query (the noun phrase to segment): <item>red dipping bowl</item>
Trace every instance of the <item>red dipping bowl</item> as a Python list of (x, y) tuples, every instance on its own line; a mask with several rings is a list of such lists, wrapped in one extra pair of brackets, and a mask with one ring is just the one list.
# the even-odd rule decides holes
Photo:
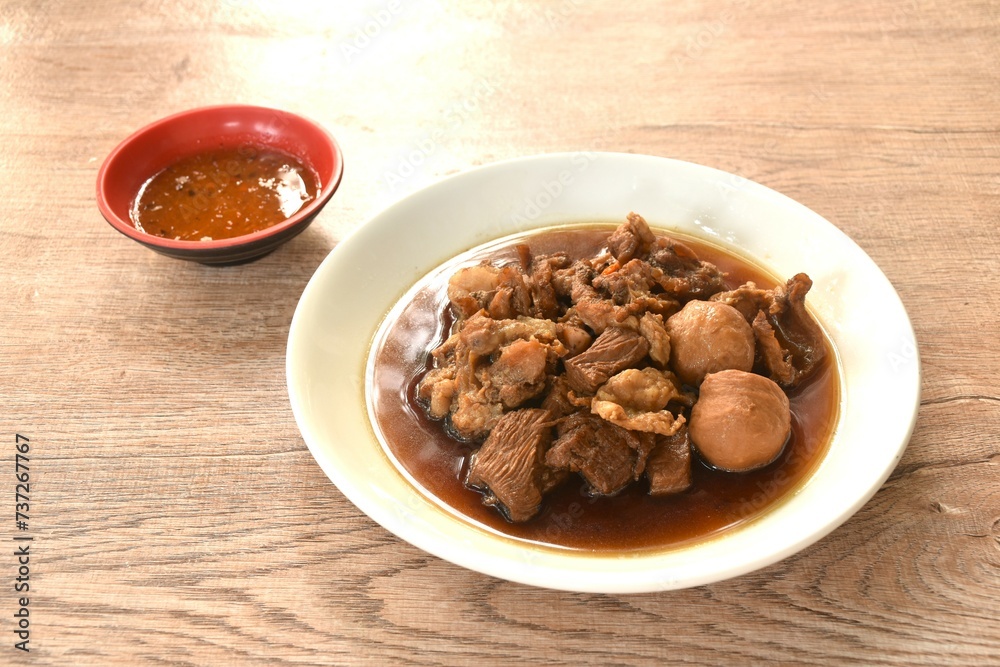
[[(99, 170), (96, 190), (98, 207), (109, 224), (124, 235), (155, 251), (171, 257), (216, 265), (246, 262), (263, 256), (302, 232), (329, 201), (340, 184), (343, 170), (343, 155), (336, 140), (318, 125), (300, 116), (283, 111), (263, 107), (240, 105), (226, 105), (194, 109), (166, 117), (139, 130), (127, 138), (110, 153)], [(314, 172), (320, 182), (317, 196), (289, 218), (263, 230), (232, 238), (202, 241), (177, 240), (160, 237), (138, 230), (133, 224), (130, 213), (133, 202), (145, 182), (161, 171), (179, 160), (210, 150), (239, 148), (246, 145), (275, 149), (291, 154)]]

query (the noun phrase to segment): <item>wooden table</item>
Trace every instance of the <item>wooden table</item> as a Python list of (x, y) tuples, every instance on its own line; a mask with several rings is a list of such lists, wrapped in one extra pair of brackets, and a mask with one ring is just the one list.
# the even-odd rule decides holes
[[(1000, 6), (991, 2), (694, 2), (516, 1), (390, 0), (366, 3), (212, 2), (2, 0), (0, 4), (0, 202), (2, 453), (7, 519), (0, 533), (0, 664), (78, 665), (505, 664), (1000, 664), (1000, 293), (995, 286), (1000, 266)], [(403, 194), (470, 166), (532, 153), (597, 149), (665, 155), (725, 169), (775, 188), (819, 212), (858, 242), (896, 285), (917, 332), (923, 370), (922, 407), (906, 456), (874, 499), (839, 530), (794, 557), (746, 577), (689, 590), (636, 596), (584, 595), (529, 588), (460, 569), (403, 543), (362, 514), (323, 476), (296, 429), (285, 389), (284, 352), (291, 315), (306, 281), (342, 236)], [(132, 130), (174, 111), (222, 102), (258, 103), (312, 116), (340, 138), (348, 162), (341, 190), (308, 231), (258, 263), (213, 269), (161, 257), (118, 235), (101, 219), (94, 202), (94, 178), (105, 155)], [(15, 527), (15, 447), (18, 434), (31, 440), (29, 530)], [(30, 654), (15, 649), (20, 596), (30, 597)], [(17, 548), (30, 543), (30, 593), (16, 593)]]

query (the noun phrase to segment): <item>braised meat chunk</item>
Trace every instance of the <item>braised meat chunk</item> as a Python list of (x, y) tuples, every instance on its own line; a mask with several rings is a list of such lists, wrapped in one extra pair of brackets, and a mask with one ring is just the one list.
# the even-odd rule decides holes
[(650, 248), (656, 239), (645, 220), (639, 215), (633, 212), (627, 216), (626, 222), (617, 228), (610, 236), (608, 240), (608, 249), (619, 263), (626, 263), (634, 257), (648, 254)]
[(588, 350), (564, 362), (567, 378), (573, 387), (582, 393), (593, 393), (613, 375), (624, 369), (634, 366), (644, 359), (649, 351), (649, 343), (638, 332), (618, 327), (612, 327), (604, 331), (594, 342)]
[(632, 212), (598, 250), (534, 253), (529, 242), (514, 245), (502, 261), (465, 266), (451, 275), (447, 290), (452, 326), (445, 340), (430, 353), (431, 363), (417, 385), (416, 396), (430, 418), (442, 421), (447, 434), (471, 448), (464, 483), (511, 522), (526, 522), (537, 516), (549, 492), (572, 476), (581, 490), (595, 498), (615, 495), (638, 481), (655, 497), (685, 493), (693, 484), (695, 469), (736, 472), (755, 470), (775, 460), (788, 440), (792, 415), (785, 390), (800, 383), (811, 374), (826, 354), (823, 333), (804, 306), (812, 282), (802, 273), (782, 285), (764, 290), (752, 282), (738, 285), (683, 243), (654, 233), (642, 217)]
[(512, 521), (525, 521), (533, 517), (540, 508), (543, 494), (559, 482), (561, 476), (545, 464), (546, 452), (551, 441), (551, 426), (549, 412), (538, 409), (523, 409), (507, 413), (498, 420), (481, 448), (471, 456), (466, 484), (484, 491), (486, 504), (496, 506)]
[(649, 481), (649, 494), (656, 496), (669, 495), (682, 492), (688, 489), (692, 483), (691, 460), (691, 450), (688, 426), (683, 426), (674, 435), (658, 437), (654, 448), (650, 453), (646, 463), (646, 476)]
[(577, 412), (566, 419), (559, 427), (559, 436), (546, 455), (546, 463), (554, 469), (580, 473), (588, 484), (591, 492), (596, 495), (613, 495), (641, 476), (649, 453), (655, 443), (650, 434), (638, 433), (622, 428), (586, 412)]
[(462, 327), (432, 353), (436, 364), (421, 380), (417, 388), (417, 395), (427, 406), (429, 416), (436, 419), (447, 418), (449, 427), (455, 435), (466, 440), (478, 440), (490, 432), (506, 409), (516, 408), (544, 391), (558, 361), (567, 351), (559, 339), (557, 324), (549, 320), (525, 317), (514, 319), (492, 319), (481, 310), (462, 322)]

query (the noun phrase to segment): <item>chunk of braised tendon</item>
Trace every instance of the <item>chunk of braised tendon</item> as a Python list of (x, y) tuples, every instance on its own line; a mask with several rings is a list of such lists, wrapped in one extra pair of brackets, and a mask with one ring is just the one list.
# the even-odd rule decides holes
[(489, 386), (506, 408), (516, 407), (542, 392), (546, 384), (547, 371), (549, 364), (549, 346), (533, 339), (518, 339), (500, 349), (498, 358), (484, 370), (482, 379), (484, 386)]
[(636, 431), (656, 433), (666, 436), (674, 435), (686, 422), (683, 416), (676, 416), (663, 408), (672, 400), (684, 398), (672, 373), (666, 372), (653, 368), (639, 369), (627, 369), (615, 375), (599, 388), (591, 404), (591, 411), (602, 418), (623, 428)]
[(427, 404), (428, 414), (435, 419), (442, 419), (449, 414), (456, 389), (455, 368), (452, 364), (444, 367), (430, 369), (418, 384), (417, 391), (418, 398)]
[(566, 349), (566, 358), (572, 357), (585, 351), (589, 348), (593, 340), (592, 336), (583, 328), (569, 323), (557, 323), (556, 328), (558, 337)]
[(784, 340), (796, 371), (794, 379), (790, 386), (797, 384), (810, 375), (823, 359), (826, 353), (822, 330), (806, 309), (805, 302), (806, 296), (813, 283), (807, 274), (799, 273), (788, 280), (786, 284), (775, 289), (773, 302), (768, 310), (769, 321), (779, 337)]
[(573, 414), (561, 421), (558, 427), (558, 435), (546, 455), (546, 464), (555, 469), (579, 473), (589, 485), (591, 493), (595, 495), (612, 495), (620, 491), (632, 481), (639, 479), (645, 469), (646, 460), (655, 443), (654, 435), (647, 433), (637, 433), (626, 430), (589, 413), (581, 411)]
[(544, 409), (522, 409), (503, 414), (480, 449), (471, 456), (466, 484), (485, 493), (484, 504), (498, 507), (512, 522), (528, 521), (539, 511), (544, 494), (562, 480), (560, 474), (550, 469), (544, 460), (552, 438), (551, 415)]
[(633, 258), (645, 256), (654, 242), (655, 237), (645, 220), (638, 214), (634, 212), (629, 212), (626, 222), (622, 223), (610, 236), (608, 240), (608, 248), (611, 253), (620, 264), (624, 264)]
[(770, 379), (782, 386), (789, 386), (795, 383), (796, 371), (791, 362), (791, 353), (783, 349), (777, 339), (775, 333), (763, 311), (759, 311), (751, 324), (756, 344), (756, 355), (760, 364), (767, 372)]
[(600, 334), (588, 350), (565, 361), (566, 376), (573, 388), (582, 393), (592, 394), (612, 376), (625, 369), (636, 365), (645, 358), (649, 350), (649, 342), (635, 331), (618, 327), (610, 327)]
[(460, 320), (471, 316), (488, 305), (494, 297), (500, 281), (500, 270), (485, 262), (475, 266), (462, 268), (455, 272), (449, 280), (447, 293), (449, 300), (456, 315)]
[(650, 495), (659, 496), (680, 493), (690, 488), (692, 482), (691, 461), (691, 450), (688, 427), (686, 425), (670, 436), (657, 436), (655, 445), (646, 462), (645, 473), (650, 485), (649, 490)]

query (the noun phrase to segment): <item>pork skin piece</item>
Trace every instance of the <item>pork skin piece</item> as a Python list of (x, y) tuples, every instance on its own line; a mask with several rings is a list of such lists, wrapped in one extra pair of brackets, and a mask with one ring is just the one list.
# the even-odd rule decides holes
[(566, 376), (572, 387), (581, 393), (592, 394), (612, 376), (625, 369), (636, 365), (645, 358), (649, 351), (649, 344), (643, 336), (635, 331), (618, 327), (610, 327), (600, 334), (588, 350), (565, 361)]
[(599, 388), (591, 404), (591, 411), (602, 418), (623, 428), (635, 431), (656, 433), (666, 436), (675, 434), (686, 422), (683, 416), (675, 416), (664, 408), (673, 399), (685, 400), (672, 373), (650, 367), (640, 370), (629, 368), (615, 375)]
[(606, 496), (615, 494), (643, 474), (649, 453), (655, 445), (655, 437), (650, 433), (638, 433), (626, 430), (587, 412), (581, 411), (571, 415), (561, 422), (558, 428), (558, 436), (546, 455), (546, 463), (554, 469), (580, 473), (589, 486), (592, 494)]
[(691, 465), (691, 449), (688, 429), (686, 425), (671, 436), (658, 436), (654, 448), (647, 459), (645, 473), (650, 485), (649, 491), (650, 495), (659, 496), (680, 493), (690, 488), (692, 482)]
[(545, 462), (546, 453), (552, 440), (552, 427), (551, 416), (546, 410), (526, 408), (506, 413), (499, 419), (482, 446), (471, 456), (466, 485), (484, 493), (484, 504), (498, 507), (511, 522), (524, 522), (535, 516), (540, 510), (543, 494), (561, 480), (560, 474), (550, 469)]
[(666, 369), (669, 365), (671, 350), (670, 338), (666, 328), (664, 319), (661, 315), (651, 312), (647, 312), (639, 319), (639, 332), (647, 341), (650, 345), (649, 356), (659, 369)]

